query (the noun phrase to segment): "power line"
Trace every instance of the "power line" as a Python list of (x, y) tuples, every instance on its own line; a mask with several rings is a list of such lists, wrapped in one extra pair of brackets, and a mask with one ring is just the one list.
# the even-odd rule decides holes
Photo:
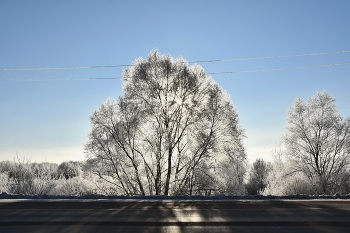
[[(300, 69), (316, 68), (321, 67), (328, 67), (346, 65), (350, 64), (350, 62), (344, 62), (342, 63), (324, 64), (320, 64), (305, 66), (288, 67), (284, 68), (271, 68), (269, 69), (251, 70), (227, 71), (219, 72), (211, 72), (207, 73), (207, 75), (228, 74), (249, 73), (275, 71), (291, 70)], [(110, 78), (0, 78), (0, 81), (82, 81), (101, 80), (113, 80), (122, 79), (122, 77), (114, 77)]]
[(5, 71), (34, 71), (51, 70), (61, 70), (78, 69), (85, 69), (102, 68), (116, 68), (121, 67), (134, 66), (132, 65), (109, 65), (105, 66), (84, 66), (60, 67), (42, 68), (4, 68), (0, 69), (0, 70)]
[[(331, 54), (344, 53), (349, 53), (350, 51), (350, 50), (337, 50), (339, 51), (323, 52), (308, 53), (302, 54), (291, 54), (287, 55), (271, 56), (266, 56), (247, 58), (238, 58), (226, 59), (206, 60), (190, 61), (189, 64), (196, 63), (206, 63), (219, 62), (240, 61), (254, 60), (269, 59), (281, 58), (296, 57), (310, 56), (323, 55)], [(59, 70), (80, 69), (85, 69), (106, 68), (110, 68), (129, 67), (134, 65), (102, 65), (100, 66), (80, 66), (62, 67), (40, 68), (1, 68), (0, 70), (3, 71), (33, 71), (54, 70)]]
[(207, 73), (208, 75), (223, 74), (227, 74), (246, 73), (260, 72), (273, 71), (279, 71), (288, 70), (303, 69), (312, 68), (323, 67), (338, 66), (343, 65), (350, 64), (350, 62), (345, 62), (341, 63), (325, 64), (312, 65), (306, 66), (289, 67), (285, 68), (275, 68), (256, 70), (247, 70), (235, 71), (219, 72), (215, 72)]
[(83, 81), (100, 80), (112, 80), (121, 79), (121, 77), (114, 77), (110, 78), (0, 78), (0, 81)]
[(340, 51), (326, 52), (319, 52), (303, 54), (292, 54), (288, 55), (272, 56), (267, 56), (248, 58), (237, 58), (218, 60), (203, 60), (188, 62), (191, 63), (196, 63), (215, 62), (219, 62), (238, 61), (252, 60), (269, 59), (280, 58), (297, 57), (308, 56), (323, 55), (341, 53), (346, 53), (350, 52), (350, 50), (338, 50)]

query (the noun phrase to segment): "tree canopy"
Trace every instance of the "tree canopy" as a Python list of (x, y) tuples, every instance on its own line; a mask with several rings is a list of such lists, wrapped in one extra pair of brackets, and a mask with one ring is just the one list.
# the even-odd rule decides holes
[(263, 159), (257, 158), (254, 163), (253, 161), (252, 167), (249, 173), (249, 179), (246, 185), (247, 193), (251, 195), (260, 195), (265, 189), (268, 185), (268, 175), (272, 168), (271, 164), (269, 162), (265, 162)]
[(305, 104), (301, 98), (296, 99), (288, 114), (288, 122), (287, 133), (284, 139), (286, 146), (286, 150), (287, 156), (295, 163), (295, 171), (300, 171), (309, 179), (317, 192), (324, 194), (329, 194), (338, 183), (340, 178), (349, 166), (350, 158), (350, 118), (344, 119), (338, 112), (334, 103), (335, 99), (326, 92), (318, 92), (316, 96), (308, 99)]
[[(152, 50), (146, 59), (136, 59), (133, 65), (125, 69), (123, 73), (123, 87), (124, 95), (117, 100), (109, 99), (98, 108), (90, 118), (92, 127), (88, 141), (85, 146), (85, 152), (91, 169), (102, 178), (115, 185), (122, 194), (133, 195), (161, 195), (190, 194), (200, 193), (210, 190), (217, 192), (223, 192), (229, 189), (238, 189), (243, 182), (244, 168), (246, 161), (246, 155), (242, 140), (244, 136), (244, 130), (240, 127), (238, 115), (228, 95), (212, 78), (208, 76), (200, 65), (189, 66), (187, 61), (181, 57), (174, 60), (170, 55), (162, 55), (156, 50)], [(224, 171), (229, 166), (232, 174), (241, 174), (236, 177), (229, 177), (221, 176), (220, 172)]]

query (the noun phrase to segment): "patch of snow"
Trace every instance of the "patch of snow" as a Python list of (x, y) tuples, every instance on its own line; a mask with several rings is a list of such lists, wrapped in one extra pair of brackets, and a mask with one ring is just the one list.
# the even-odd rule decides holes
[(160, 201), (225, 201), (238, 201), (273, 200), (318, 200), (322, 199), (329, 200), (350, 200), (350, 194), (344, 195), (340, 195), (338, 192), (334, 195), (302, 195), (298, 194), (285, 196), (274, 196), (270, 195), (266, 196), (261, 195), (229, 196), (224, 195), (212, 196), (201, 196), (197, 195), (191, 196), (186, 195), (182, 196), (124, 196), (126, 195), (118, 196), (95, 195), (77, 196), (47, 195), (35, 195), (13, 194), (8, 194), (4, 192), (0, 194), (0, 201), (10, 200), (13, 201), (25, 201), (23, 200), (32, 201), (76, 201), (80, 202), (89, 201), (137, 201), (141, 202)]

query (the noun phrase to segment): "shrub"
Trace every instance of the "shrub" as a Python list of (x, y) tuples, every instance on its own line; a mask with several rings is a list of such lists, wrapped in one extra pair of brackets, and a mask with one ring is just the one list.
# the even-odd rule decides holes
[(57, 173), (58, 177), (63, 177), (66, 179), (68, 179), (82, 175), (81, 174), (81, 168), (79, 162), (76, 162), (71, 161), (67, 162), (63, 162), (59, 165), (57, 169)]
[(62, 178), (55, 181), (56, 184), (54, 188), (50, 191), (49, 195), (57, 195), (76, 196), (81, 196), (93, 194), (97, 194), (96, 185), (95, 187), (94, 183), (86, 179), (84, 179), (80, 177), (74, 177), (70, 179), (68, 179)]
[(0, 193), (6, 192), (7, 194), (9, 191), (8, 174), (6, 173), (0, 173)]

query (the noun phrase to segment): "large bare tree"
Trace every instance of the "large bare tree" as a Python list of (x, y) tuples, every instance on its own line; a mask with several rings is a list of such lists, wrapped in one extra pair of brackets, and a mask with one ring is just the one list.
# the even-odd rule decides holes
[[(92, 130), (89, 136), (89, 140), (85, 147), (88, 161), (92, 164), (91, 168), (102, 178), (114, 184), (124, 193), (130, 195), (148, 195), (193, 194), (209, 183), (213, 186), (219, 186), (225, 182), (217, 182), (220, 175), (217, 171), (223, 161), (240, 161), (239, 167), (244, 165), (246, 156), (242, 141), (245, 132), (239, 125), (238, 115), (228, 95), (212, 78), (207, 76), (202, 67), (198, 65), (189, 66), (183, 58), (174, 59), (168, 55), (160, 55), (157, 50), (153, 50), (146, 59), (137, 59), (132, 66), (125, 69), (123, 75), (123, 86), (124, 96), (116, 100), (109, 99), (96, 110), (91, 118)], [(208, 187), (212, 189), (220, 189), (220, 187)], [(227, 159), (236, 157), (241, 159)]]
[(316, 188), (315, 192), (327, 194), (333, 191), (338, 181), (340, 175), (348, 168), (350, 160), (350, 118), (344, 119), (338, 112), (334, 103), (335, 99), (326, 92), (320, 92), (314, 97), (308, 99), (305, 104), (301, 98), (296, 99), (288, 114), (288, 122), (287, 133), (284, 139), (286, 146), (286, 152), (288, 156), (295, 164), (295, 171), (299, 171), (306, 175), (311, 182)]

